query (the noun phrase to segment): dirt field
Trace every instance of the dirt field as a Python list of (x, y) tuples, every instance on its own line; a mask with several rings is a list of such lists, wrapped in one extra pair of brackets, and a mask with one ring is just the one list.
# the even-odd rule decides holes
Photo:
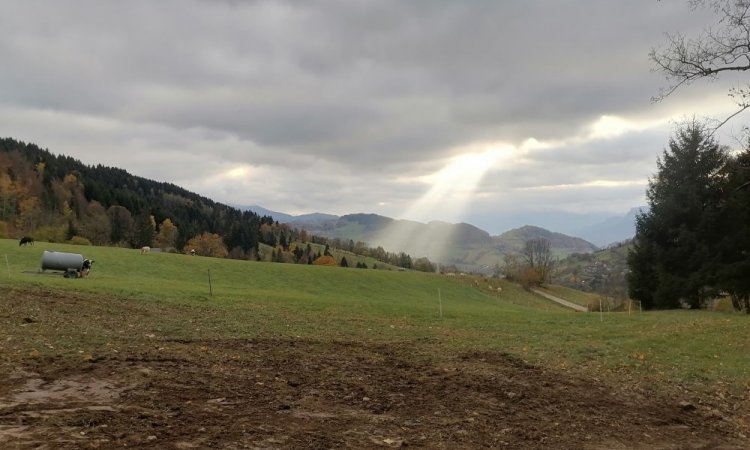
[[(434, 358), (424, 353), (425, 343), (322, 342), (298, 339), (190, 339), (147, 333), (135, 326), (132, 333), (117, 333), (123, 318), (106, 318), (94, 297), (14, 291), (11, 299), (3, 299), (0, 314), (0, 370), (0, 448), (19, 449), (137, 448), (180, 449), (202, 448), (307, 449), (350, 448), (412, 448), (615, 449), (628, 448), (699, 449), (747, 449), (748, 399), (718, 399), (676, 395), (667, 388), (655, 391), (621, 387), (592, 379), (583, 380), (528, 365), (504, 353), (469, 353)], [(158, 321), (157, 311), (123, 301), (124, 316), (137, 325)], [(74, 350), (81, 340), (72, 329), (99, 343), (94, 352)], [(72, 343), (64, 349), (54, 349), (53, 338)]]

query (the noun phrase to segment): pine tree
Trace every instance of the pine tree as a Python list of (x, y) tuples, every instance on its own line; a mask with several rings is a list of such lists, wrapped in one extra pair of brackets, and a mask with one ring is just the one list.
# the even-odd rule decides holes
[(635, 239), (636, 245), (629, 255), (630, 275), (628, 279), (630, 295), (647, 306), (659, 308), (677, 307), (684, 303), (694, 308), (701, 306), (704, 301), (717, 293), (715, 274), (710, 263), (717, 237), (715, 231), (725, 183), (724, 167), (727, 159), (725, 150), (720, 147), (703, 124), (694, 121), (680, 127), (657, 163), (658, 173), (649, 182), (647, 193), (650, 210), (639, 217)]
[(746, 150), (730, 161), (727, 168), (728, 179), (726, 192), (727, 197), (720, 212), (719, 223), (714, 232), (719, 236), (715, 254), (714, 264), (716, 268), (718, 283), (724, 291), (730, 294), (735, 308), (750, 314), (750, 150)]
[(142, 214), (136, 219), (134, 227), (133, 246), (135, 248), (146, 246), (151, 246), (156, 233), (156, 226), (154, 216), (147, 214)]

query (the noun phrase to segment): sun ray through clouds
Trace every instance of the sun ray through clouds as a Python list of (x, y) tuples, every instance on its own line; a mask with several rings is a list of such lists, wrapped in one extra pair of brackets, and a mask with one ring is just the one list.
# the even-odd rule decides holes
[[(453, 158), (439, 171), (419, 178), (419, 181), (428, 185), (427, 191), (402, 213), (402, 217), (417, 221), (426, 222), (437, 216), (446, 217), (455, 222), (459, 222), (470, 205), (477, 190), (488, 171), (502, 161), (511, 158), (517, 150), (513, 146), (498, 146), (476, 151), (463, 153)], [(385, 229), (376, 239), (376, 243), (390, 250), (403, 249), (414, 256), (426, 256), (432, 259), (440, 259), (445, 253), (450, 244), (452, 238), (449, 227), (432, 227), (431, 233), (421, 233), (407, 222), (397, 221)]]

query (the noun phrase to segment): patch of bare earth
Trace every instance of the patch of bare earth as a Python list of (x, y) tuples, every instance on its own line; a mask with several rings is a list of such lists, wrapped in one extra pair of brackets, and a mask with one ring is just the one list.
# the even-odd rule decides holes
[(0, 374), (0, 448), (31, 449), (130, 448), (187, 449), (196, 448), (263, 449), (394, 448), (465, 449), (488, 448), (537, 449), (541, 448), (612, 449), (650, 448), (667, 449), (746, 449), (750, 442), (741, 436), (748, 430), (726, 413), (652, 392), (626, 390), (591, 380), (583, 380), (531, 366), (500, 352), (469, 353), (435, 360), (418, 352), (412, 343), (381, 344), (281, 339), (183, 340), (162, 338), (158, 347), (121, 343), (118, 352), (74, 365), (54, 356), (16, 361), (14, 371)]

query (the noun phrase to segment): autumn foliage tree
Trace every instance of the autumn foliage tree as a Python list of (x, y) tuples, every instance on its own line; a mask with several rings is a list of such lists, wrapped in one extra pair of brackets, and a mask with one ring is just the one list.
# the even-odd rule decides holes
[(26, 233), (36, 228), (40, 224), (41, 216), (41, 205), (39, 200), (40, 199), (34, 196), (30, 196), (21, 200), (18, 206), (18, 213), (16, 219), (16, 227), (23, 232)]
[(14, 218), (16, 209), (17, 199), (14, 182), (6, 171), (0, 171), (0, 221), (7, 222)]
[(79, 227), (81, 236), (87, 238), (95, 245), (106, 245), (110, 242), (111, 228), (111, 223), (104, 207), (98, 201), (92, 201), (86, 206), (84, 215), (79, 220)]
[(192, 238), (188, 241), (184, 249), (185, 253), (190, 253), (193, 249), (197, 255), (222, 258), (228, 257), (228, 250), (221, 236), (217, 234), (205, 232)]
[(177, 227), (172, 223), (171, 219), (167, 218), (158, 226), (158, 232), (154, 240), (154, 245), (159, 248), (173, 248), (176, 244), (177, 237), (178, 231)]
[(313, 261), (313, 265), (330, 266), (338, 266), (338, 264), (333, 256), (327, 255), (323, 255)]

